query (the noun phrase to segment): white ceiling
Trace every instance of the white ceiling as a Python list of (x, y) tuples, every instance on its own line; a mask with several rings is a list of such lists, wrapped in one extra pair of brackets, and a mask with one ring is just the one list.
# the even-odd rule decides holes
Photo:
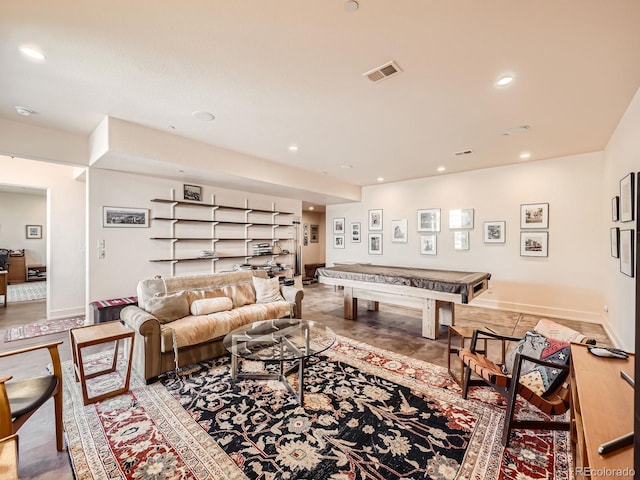
[[(107, 115), (181, 136), (361, 185), (375, 184), (380, 176), (387, 182), (435, 175), (439, 165), (449, 173), (520, 162), (519, 153), (530, 150), (532, 161), (603, 149), (640, 83), (640, 2), (636, 0), (446, 0), (360, 0), (357, 12), (346, 12), (343, 0), (224, 0), (177, 2), (162, 0), (40, 0), (18, 1), (0, 0), (0, 117), (88, 136)], [(362, 74), (393, 59), (404, 72), (374, 85)], [(40, 64), (26, 59), (17, 50), (23, 45), (39, 46), (48, 58)], [(494, 81), (507, 72), (516, 78), (510, 86), (497, 88)], [(191, 115), (197, 109), (215, 114), (215, 121), (202, 122)], [(24, 118), (14, 111), (18, 104), (38, 113)], [(519, 125), (531, 126), (525, 134), (503, 135)], [(460, 158), (452, 153), (469, 149), (474, 153)], [(300, 148), (296, 154), (287, 149), (292, 143)]]

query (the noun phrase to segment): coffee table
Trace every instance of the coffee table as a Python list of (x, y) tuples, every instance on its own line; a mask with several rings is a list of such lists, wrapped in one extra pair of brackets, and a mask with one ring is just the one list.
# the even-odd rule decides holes
[[(285, 318), (281, 319), (259, 321), (239, 328), (226, 335), (223, 341), (224, 346), (231, 355), (231, 377), (234, 382), (239, 379), (280, 380), (297, 399), (300, 405), (303, 405), (304, 395), (304, 368), (309, 357), (316, 355), (328, 349), (334, 344), (336, 337), (332, 330), (319, 322), (300, 319)], [(238, 371), (238, 359), (277, 363), (279, 367), (278, 373), (247, 373)], [(298, 369), (298, 392), (294, 389), (286, 378)], [(283, 366), (287, 362), (293, 362), (293, 366), (285, 371)]]

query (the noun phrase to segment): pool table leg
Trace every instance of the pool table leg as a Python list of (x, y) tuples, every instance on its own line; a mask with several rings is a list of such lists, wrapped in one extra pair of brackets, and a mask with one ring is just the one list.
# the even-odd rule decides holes
[(357, 319), (357, 298), (353, 296), (353, 288), (344, 286), (344, 318), (347, 319), (353, 320)]

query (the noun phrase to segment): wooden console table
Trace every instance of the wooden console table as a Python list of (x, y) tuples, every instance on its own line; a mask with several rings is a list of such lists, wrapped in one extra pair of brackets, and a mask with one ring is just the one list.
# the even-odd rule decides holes
[(3, 300), (3, 307), (6, 307), (7, 303), (8, 278), (8, 271), (6, 271), (2, 270), (1, 272), (0, 270), (0, 296), (2, 296)]
[(606, 455), (599, 455), (598, 448), (601, 444), (633, 431), (634, 390), (620, 375), (621, 370), (625, 371), (631, 378), (635, 378), (634, 371), (634, 354), (627, 359), (605, 358), (592, 355), (584, 344), (571, 344), (571, 386), (572, 394), (571, 423), (572, 449), (575, 466), (575, 477), (592, 479), (633, 478), (634, 460), (634, 450), (632, 445)]

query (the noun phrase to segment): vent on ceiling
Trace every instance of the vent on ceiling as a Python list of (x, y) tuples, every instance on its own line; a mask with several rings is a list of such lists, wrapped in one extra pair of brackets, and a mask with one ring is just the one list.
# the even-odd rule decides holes
[(372, 82), (378, 82), (390, 77), (398, 74), (402, 71), (399, 67), (393, 60), (363, 74), (365, 76)]
[(454, 156), (463, 156), (472, 154), (474, 152), (470, 149), (462, 151), (454, 152)]

